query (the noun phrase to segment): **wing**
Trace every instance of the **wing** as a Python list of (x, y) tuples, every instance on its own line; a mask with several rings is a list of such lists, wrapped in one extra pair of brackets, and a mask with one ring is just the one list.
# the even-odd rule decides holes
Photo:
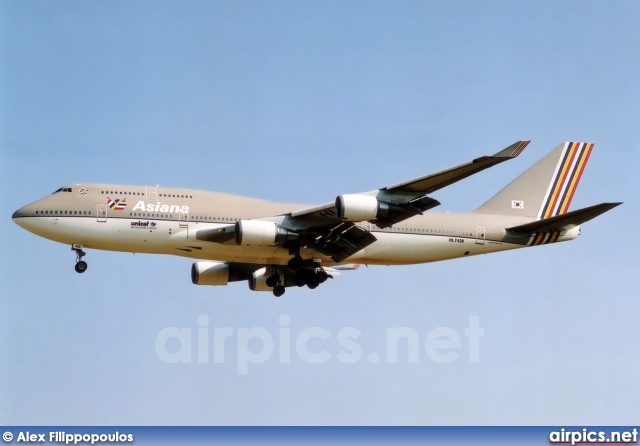
[[(516, 157), (524, 150), (529, 141), (519, 141), (494, 155), (481, 157), (464, 164), (426, 176), (361, 194), (341, 195), (334, 202), (285, 214), (279, 226), (295, 236), (292, 240), (282, 243), (284, 247), (295, 253), (299, 248), (309, 248), (328, 256), (338, 263), (342, 261), (376, 241), (376, 237), (371, 233), (365, 222), (384, 228), (420, 214), (440, 204), (437, 200), (429, 196), (430, 193), (497, 164)], [(222, 227), (206, 228), (197, 231), (196, 238), (200, 240), (225, 244), (234, 244), (235, 224)]]
[(481, 171), (498, 164), (516, 157), (526, 148), (530, 141), (519, 141), (491, 156), (483, 156), (475, 159), (470, 162), (432, 174), (405, 182), (390, 186), (382, 189), (391, 192), (417, 192), (428, 194), (461, 180)]
[(332, 258), (334, 261), (339, 263), (372, 243), (376, 241), (376, 237), (368, 231), (352, 222), (340, 222), (334, 225), (311, 227), (300, 231), (300, 236), (299, 241), (300, 247), (313, 249)]
[[(519, 141), (491, 156), (483, 156), (461, 165), (418, 178), (358, 195), (375, 197), (379, 202), (384, 203), (384, 209), (372, 218), (363, 218), (362, 221), (368, 221), (380, 227), (387, 227), (404, 220), (420, 214), (440, 204), (441, 203), (427, 195), (431, 193), (493, 166), (516, 157), (523, 151), (530, 141)], [(325, 225), (345, 221), (340, 211), (340, 204), (337, 199), (335, 202), (296, 211), (289, 214), (290, 218), (297, 221), (306, 220), (316, 225)]]

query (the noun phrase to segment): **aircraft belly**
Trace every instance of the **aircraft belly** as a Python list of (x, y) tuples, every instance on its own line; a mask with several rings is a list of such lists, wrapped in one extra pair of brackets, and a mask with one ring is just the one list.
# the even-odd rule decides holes
[[(202, 248), (192, 253), (177, 253), (183, 255), (205, 259), (257, 264), (286, 265), (293, 256), (288, 249), (277, 246), (241, 246), (233, 244), (222, 244), (207, 242), (198, 242), (198, 244), (189, 243), (192, 247)], [(302, 249), (300, 253), (303, 259), (321, 259), (322, 265), (331, 265), (336, 264), (330, 258), (322, 255), (312, 250)]]
[(170, 253), (173, 248), (169, 234), (179, 230), (177, 222), (165, 221), (144, 221), (150, 226), (134, 226), (135, 220), (120, 218), (110, 218), (103, 222), (98, 222), (95, 217), (68, 217), (33, 217), (23, 219), (22, 226), (26, 229), (43, 237), (62, 243), (70, 244), (77, 243), (89, 248), (129, 252), (152, 253)]
[(478, 244), (474, 238), (469, 238), (443, 235), (375, 233), (377, 241), (349, 258), (348, 261), (382, 265), (427, 263), (461, 257), (517, 248), (521, 246), (497, 242), (491, 242), (487, 241), (483, 244)]

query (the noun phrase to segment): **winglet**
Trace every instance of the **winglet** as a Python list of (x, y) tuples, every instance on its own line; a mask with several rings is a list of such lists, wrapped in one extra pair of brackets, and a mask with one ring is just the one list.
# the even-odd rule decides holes
[(518, 156), (527, 146), (530, 142), (530, 140), (522, 140), (524, 141), (519, 141), (506, 148), (499, 152), (492, 156), (497, 157), (514, 158)]

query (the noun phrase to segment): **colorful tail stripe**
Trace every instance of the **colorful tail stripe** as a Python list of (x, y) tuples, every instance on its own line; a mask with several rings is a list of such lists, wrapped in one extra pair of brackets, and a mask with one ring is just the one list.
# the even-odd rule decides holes
[(538, 219), (542, 219), (566, 213), (570, 204), (594, 145), (594, 143), (567, 142), (564, 148), (552, 180), (539, 213)]
[(555, 232), (542, 233), (534, 234), (529, 241), (528, 246), (534, 246), (552, 243), (557, 242), (560, 235), (560, 231), (553, 231)]

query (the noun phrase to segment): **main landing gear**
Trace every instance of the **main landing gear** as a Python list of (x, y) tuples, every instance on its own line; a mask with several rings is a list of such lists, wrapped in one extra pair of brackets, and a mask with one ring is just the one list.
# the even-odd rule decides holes
[(278, 297), (282, 296), (285, 292), (285, 287), (282, 282), (279, 272), (275, 272), (275, 273), (266, 279), (266, 285), (273, 288), (273, 292), (274, 296)]
[(75, 271), (78, 273), (84, 273), (88, 267), (87, 263), (81, 259), (87, 254), (82, 249), (82, 245), (77, 244), (73, 244), (71, 249), (76, 252), (76, 258)]
[(305, 262), (300, 256), (298, 252), (288, 263), (288, 267), (294, 271), (294, 278), (295, 284), (299, 287), (306, 285), (311, 289), (317, 288), (320, 284), (325, 282), (329, 278), (334, 278), (326, 272), (318, 263), (312, 262)]
[(276, 271), (266, 279), (266, 285), (273, 288), (273, 294), (277, 297), (282, 296), (285, 292), (285, 285), (283, 279), (287, 282), (288, 287), (294, 285), (299, 287), (306, 286), (311, 289), (317, 288), (320, 284), (333, 277), (324, 270), (318, 263), (309, 261), (304, 261), (297, 252), (294, 257), (288, 262), (287, 267), (283, 267)]

